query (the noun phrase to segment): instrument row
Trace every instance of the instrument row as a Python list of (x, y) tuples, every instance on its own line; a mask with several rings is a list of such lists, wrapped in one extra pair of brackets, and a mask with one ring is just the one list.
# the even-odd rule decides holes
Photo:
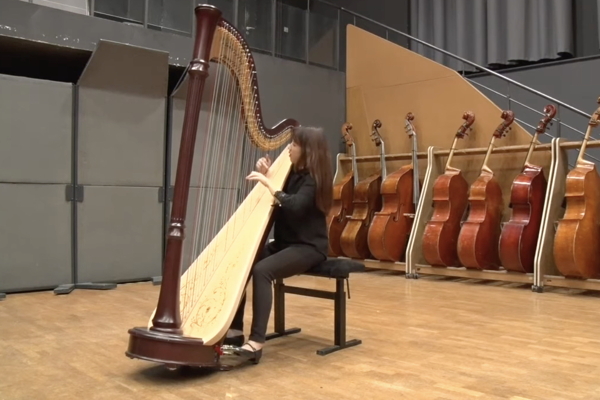
[[(548, 187), (542, 166), (531, 163), (532, 155), (538, 143), (538, 136), (546, 131), (556, 114), (554, 105), (547, 105), (533, 135), (520, 172), (512, 182), (510, 197), (510, 218), (504, 223), (505, 202), (497, 174), (487, 165), (496, 141), (508, 133), (515, 118), (513, 111), (504, 110), (501, 115), (501, 121), (493, 133), (477, 178), (470, 186), (460, 169), (451, 165), (458, 141), (466, 137), (477, 116), (468, 110), (462, 117), (463, 121), (454, 136), (443, 174), (435, 179), (432, 189), (432, 209), (423, 233), (421, 248), (426, 263), (436, 267), (463, 267), (476, 270), (504, 270), (521, 273), (533, 273), (534, 262)], [(416, 132), (413, 122), (415, 116), (409, 112), (405, 118), (405, 129), (412, 142), (412, 163), (387, 174), (384, 142), (379, 132), (382, 122), (376, 119), (372, 126), (371, 139), (379, 149), (380, 169), (363, 180), (358, 178), (356, 144), (350, 133), (352, 125), (347, 123), (342, 126), (342, 135), (351, 152), (352, 168), (334, 187), (333, 197), (334, 205), (328, 217), (329, 253), (330, 257), (345, 257), (395, 262), (405, 261), (407, 247), (422, 189), (418, 168)], [(598, 126), (600, 119), (600, 106), (590, 119), (575, 165), (566, 176), (564, 202), (564, 215), (557, 221), (553, 247), (553, 254), (557, 269), (566, 278), (600, 279), (600, 204), (600, 179), (594, 163), (583, 159), (592, 129)]]

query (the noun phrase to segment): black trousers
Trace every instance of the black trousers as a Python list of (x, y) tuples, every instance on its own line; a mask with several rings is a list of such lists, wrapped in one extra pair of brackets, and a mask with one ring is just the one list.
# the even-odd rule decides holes
[[(251, 275), (253, 283), (253, 299), (252, 304), (253, 318), (249, 339), (258, 343), (264, 343), (273, 300), (273, 292), (272, 282), (276, 279), (284, 279), (305, 272), (325, 260), (326, 256), (309, 246), (296, 245), (279, 249), (275, 242), (271, 242), (264, 247), (257, 261), (252, 269)], [(230, 329), (243, 330), (243, 323), (246, 300), (246, 293), (244, 293)]]

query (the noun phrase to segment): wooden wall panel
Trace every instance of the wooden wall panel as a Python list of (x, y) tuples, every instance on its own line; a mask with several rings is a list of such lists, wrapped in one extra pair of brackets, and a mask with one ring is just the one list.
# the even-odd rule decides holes
[[(473, 111), (476, 118), (468, 137), (458, 142), (457, 148), (487, 148), (494, 131), (502, 121), (501, 116), (503, 110), (456, 72), (427, 58), (363, 30), (350, 25), (347, 30), (347, 121), (356, 126), (352, 133), (357, 146), (357, 156), (377, 155), (379, 151), (370, 138), (372, 121), (380, 119), (383, 125), (379, 131), (385, 142), (387, 154), (410, 153), (412, 144), (405, 132), (404, 117), (411, 111), (415, 116), (413, 123), (418, 134), (418, 153), (426, 153), (429, 145), (448, 150), (459, 126), (464, 122), (461, 115), (468, 110)], [(498, 175), (508, 205), (511, 183), (522, 167), (526, 155), (523, 151), (516, 153), (492, 154), (489, 165)], [(472, 183), (479, 174), (484, 155), (461, 156), (458, 150), (452, 165), (462, 169), (468, 182)], [(531, 134), (515, 121), (507, 136), (496, 140), (494, 147), (499, 147), (529, 144), (532, 138)], [(544, 166), (547, 175), (552, 153), (549, 149), (535, 152), (531, 161)], [(358, 163), (361, 178), (378, 169), (378, 160)], [(410, 159), (388, 162), (388, 173), (405, 164), (410, 163)], [(426, 159), (419, 163), (421, 178), (425, 175)]]

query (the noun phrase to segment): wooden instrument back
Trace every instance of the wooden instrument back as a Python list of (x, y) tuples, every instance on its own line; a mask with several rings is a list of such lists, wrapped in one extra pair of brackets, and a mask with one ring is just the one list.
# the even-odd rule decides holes
[[(362, 259), (366, 259), (371, 256), (368, 244), (368, 230), (375, 212), (381, 210), (382, 202), (380, 193), (382, 178), (382, 171), (379, 171), (362, 180), (355, 186), (353, 202), (353, 212), (347, 223), (341, 235), (340, 244), (344, 255), (351, 258)], [(373, 129), (371, 135), (373, 140), (378, 147), (382, 144), (381, 138), (377, 130), (383, 124), (378, 120), (373, 121)]]
[(558, 224), (554, 244), (554, 254), (556, 266), (562, 275), (571, 278), (596, 279), (600, 278), (600, 178), (594, 163), (583, 159), (587, 141), (591, 135), (591, 130), (599, 125), (600, 117), (600, 108), (598, 108), (590, 120), (575, 167), (567, 174), (565, 195), (566, 205), (565, 214)]
[[(343, 256), (343, 253), (340, 242), (341, 235), (348, 221), (353, 212), (353, 199), (355, 184), (357, 180), (356, 161), (355, 151), (353, 151), (353, 169), (344, 176), (342, 180), (333, 187), (333, 204), (330, 212), (327, 218), (329, 246), (328, 252), (330, 257), (336, 257)], [(342, 135), (347, 145), (353, 150), (355, 145), (353, 140), (349, 133), (352, 128), (351, 123), (346, 123), (342, 125)]]
[(534, 165), (529, 162), (539, 134), (543, 134), (556, 113), (556, 108), (552, 105), (547, 105), (544, 109), (545, 116), (541, 119), (532, 138), (531, 145), (525, 160), (523, 170), (514, 180), (511, 189), (510, 207), (512, 211), (509, 221), (503, 226), (499, 244), (499, 254), (502, 266), (509, 271), (525, 273), (533, 273), (534, 267), (534, 261), (544, 205), (547, 183), (541, 166)]
[(501, 224), (504, 205), (501, 188), (491, 169), (486, 165), (491, 153), (495, 139), (505, 136), (507, 130), (514, 119), (513, 111), (504, 110), (501, 116), (503, 121), (494, 132), (482, 168), (481, 174), (471, 186), (469, 197), (469, 214), (467, 219), (463, 224), (459, 235), (457, 248), (459, 259), (462, 265), (468, 268), (481, 269), (497, 269), (501, 266), (498, 251), (498, 243), (501, 230)]
[[(383, 261), (399, 261), (404, 259), (405, 251), (412, 225), (413, 219), (410, 214), (414, 215), (415, 209), (413, 190), (414, 166), (414, 162), (404, 166), (386, 177), (381, 184), (382, 209), (374, 214), (373, 220), (368, 231), (368, 246), (373, 258)], [(411, 112), (406, 115), (407, 132), (411, 138), (416, 134), (411, 122), (415, 118)], [(417, 150), (413, 147), (413, 153)]]
[(465, 121), (459, 128), (454, 138), (444, 173), (437, 178), (433, 186), (433, 213), (431, 219), (426, 225), (423, 236), (422, 249), (425, 260), (432, 266), (456, 267), (460, 264), (457, 251), (458, 238), (461, 227), (461, 221), (468, 203), (469, 186), (461, 171), (450, 166), (458, 139), (464, 138), (475, 120), (474, 112), (468, 111), (461, 116)]

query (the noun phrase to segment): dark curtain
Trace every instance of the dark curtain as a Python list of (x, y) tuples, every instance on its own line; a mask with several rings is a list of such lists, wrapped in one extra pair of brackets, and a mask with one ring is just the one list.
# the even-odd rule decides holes
[[(411, 0), (411, 35), (480, 65), (493, 68), (504, 65), (524, 64), (573, 56), (574, 52), (573, 36), (572, 0)], [(476, 69), (417, 43), (412, 41), (411, 49), (453, 69), (471, 71)]]

